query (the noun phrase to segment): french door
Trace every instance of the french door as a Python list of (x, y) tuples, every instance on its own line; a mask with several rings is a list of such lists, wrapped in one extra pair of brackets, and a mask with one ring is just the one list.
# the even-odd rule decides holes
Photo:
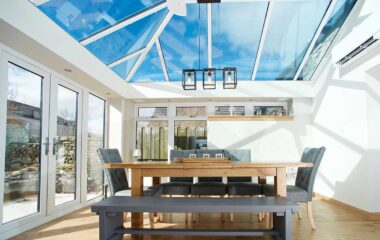
[(0, 179), (0, 234), (18, 227), (32, 222), (62, 210), (80, 203), (80, 165), (81, 160), (82, 92), (81, 88), (67, 81), (51, 75), (40, 69), (11, 55), (5, 54), (0, 65), (2, 72), (0, 87)]

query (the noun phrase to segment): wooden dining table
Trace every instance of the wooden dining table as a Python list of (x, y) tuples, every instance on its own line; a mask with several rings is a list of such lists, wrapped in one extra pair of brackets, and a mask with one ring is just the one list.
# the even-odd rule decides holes
[[(143, 196), (143, 177), (153, 177), (153, 183), (158, 185), (160, 177), (216, 177), (261, 176), (274, 176), (275, 195), (286, 197), (286, 169), (290, 167), (312, 167), (313, 163), (293, 162), (267, 162), (263, 163), (257, 162), (243, 162), (213, 163), (187, 163), (165, 162), (138, 162), (120, 163), (114, 163), (104, 164), (105, 168), (122, 168), (131, 170), (131, 196)], [(143, 213), (132, 213), (131, 224), (132, 228), (143, 228)]]

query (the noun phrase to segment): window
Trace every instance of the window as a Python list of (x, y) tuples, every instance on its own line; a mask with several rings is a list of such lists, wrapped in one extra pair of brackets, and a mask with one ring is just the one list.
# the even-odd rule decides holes
[(176, 110), (176, 116), (187, 116), (191, 117), (200, 116), (205, 116), (207, 115), (206, 111), (206, 107), (204, 106), (195, 106), (197, 107), (192, 106), (190, 107), (177, 107)]
[(144, 121), (137, 121), (136, 136), (136, 148), (141, 150), (141, 156), (140, 160), (157, 160), (155, 161), (163, 160), (167, 160), (168, 152), (168, 121), (164, 120), (148, 120)]
[(167, 108), (165, 107), (139, 107), (138, 110), (138, 116), (141, 117), (148, 118), (165, 117), (167, 116)]
[(236, 115), (241, 116), (245, 115), (245, 107), (243, 106), (216, 106), (215, 109), (215, 115), (229, 115), (234, 116)]
[(175, 150), (185, 150), (198, 149), (207, 148), (207, 120), (185, 120), (183, 121), (175, 121), (175, 127), (174, 146)]
[(99, 148), (103, 148), (104, 146), (105, 107), (105, 100), (97, 97), (95, 95), (89, 94), (88, 115), (88, 123), (87, 146), (87, 201), (103, 194), (103, 185), (104, 177), (102, 168), (101, 163), (96, 151)]

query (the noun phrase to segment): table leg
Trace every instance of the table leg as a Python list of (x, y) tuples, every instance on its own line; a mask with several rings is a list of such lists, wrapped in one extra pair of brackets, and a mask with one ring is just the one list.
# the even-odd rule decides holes
[[(158, 186), (161, 182), (161, 178), (159, 177), (152, 177), (152, 180), (153, 186)], [(159, 216), (158, 215), (156, 212), (152, 215), (155, 217)]]
[[(142, 196), (143, 194), (143, 177), (141, 176), (140, 169), (132, 169), (131, 171), (132, 175), (131, 194), (133, 196)], [(132, 213), (131, 216), (131, 227), (134, 228), (143, 228), (143, 213)], [(141, 236), (137, 235), (133, 235), (132, 238), (141, 238)]]
[(277, 196), (286, 197), (286, 168), (278, 168), (276, 169), (275, 184), (274, 182), (275, 188), (275, 195)]

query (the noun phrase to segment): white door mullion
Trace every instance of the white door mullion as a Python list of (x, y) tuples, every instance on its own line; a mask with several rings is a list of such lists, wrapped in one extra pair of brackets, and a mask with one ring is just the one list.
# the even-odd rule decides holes
[(207, 17), (208, 35), (208, 68), (212, 68), (212, 6), (209, 2), (207, 5)]

